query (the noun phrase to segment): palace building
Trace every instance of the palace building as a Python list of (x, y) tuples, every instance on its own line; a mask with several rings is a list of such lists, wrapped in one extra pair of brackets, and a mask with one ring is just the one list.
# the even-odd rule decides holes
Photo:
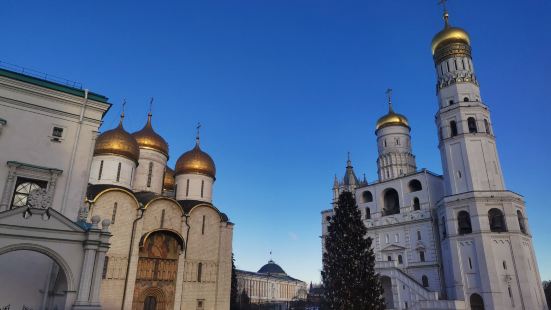
[[(390, 95), (388, 113), (377, 121), (375, 132), (379, 155), (377, 161), (378, 180), (371, 183), (357, 178), (349, 158), (343, 180), (334, 179), (333, 204), (342, 191), (351, 191), (355, 196), (376, 255), (376, 270), (381, 276), (386, 306), (392, 309), (547, 309), (534, 249), (523, 197), (505, 187), (489, 108), (481, 98), (479, 83), (474, 69), (470, 37), (465, 30), (450, 25), (447, 10), (444, 15), (444, 29), (437, 33), (432, 40), (432, 52), (437, 78), (436, 86), (438, 106), (436, 120), (443, 171), (443, 176), (417, 167), (410, 137), (411, 125), (406, 117), (394, 111)], [(326, 236), (333, 210), (322, 211), (322, 234)]]

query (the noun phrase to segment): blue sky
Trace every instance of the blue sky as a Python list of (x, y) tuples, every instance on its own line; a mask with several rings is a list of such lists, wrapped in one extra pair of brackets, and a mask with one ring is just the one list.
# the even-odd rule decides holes
[[(418, 166), (442, 173), (434, 116), (437, 109), (434, 70), (430, 49), (431, 37), (442, 28), (441, 10), (434, 1), (265, 0), (201, 1), (41, 1), (4, 0), (0, 12), (2, 43), (0, 60), (82, 82), (88, 88), (109, 97), (114, 106), (105, 119), (103, 130), (115, 127), (123, 98), (128, 101), (125, 125), (130, 132), (140, 129), (145, 121), (150, 97), (155, 97), (153, 126), (170, 144), (170, 163), (172, 167), (179, 155), (193, 146), (196, 122), (203, 123), (202, 146), (215, 160), (218, 172), (214, 195), (215, 204), (235, 222), (234, 249), (239, 269), (256, 270), (267, 261), (271, 249), (274, 259), (292, 276), (308, 281), (318, 281), (321, 264), (320, 234), (321, 210), (330, 208), (332, 174), (343, 175), (347, 151), (351, 152), (356, 174), (366, 173), (369, 181), (376, 180), (375, 122), (386, 110), (385, 89), (394, 88), (394, 108), (409, 117)], [(551, 279), (551, 231), (548, 227), (551, 214), (549, 138), (551, 46), (551, 2), (542, 0), (522, 1), (453, 1), (449, 3), (451, 23), (466, 29), (471, 35), (474, 61), (484, 101), (490, 107), (507, 188), (525, 196), (530, 224), (543, 281)]]

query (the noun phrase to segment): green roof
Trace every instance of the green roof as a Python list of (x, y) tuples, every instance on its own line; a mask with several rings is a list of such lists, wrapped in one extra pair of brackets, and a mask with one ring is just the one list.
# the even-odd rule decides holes
[[(24, 74), (0, 68), (0, 76), (8, 77), (9, 78), (39, 86), (58, 91), (73, 95), (84, 98), (85, 94), (85, 91), (81, 89), (64, 85), (62, 84), (39, 78)], [(92, 92), (88, 92), (88, 99), (94, 100), (99, 102), (108, 103), (108, 97)]]

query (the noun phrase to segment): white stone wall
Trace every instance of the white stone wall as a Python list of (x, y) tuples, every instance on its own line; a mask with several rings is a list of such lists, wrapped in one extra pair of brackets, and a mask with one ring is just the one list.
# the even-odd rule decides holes
[(176, 200), (195, 200), (208, 202), (212, 202), (212, 196), (214, 179), (208, 176), (200, 174), (180, 174), (175, 177), (176, 187)]
[[(136, 162), (125, 157), (114, 155), (98, 155), (93, 157), (90, 172), (89, 184), (99, 184), (116, 185), (124, 187), (128, 189), (132, 188), (133, 175), (136, 170)], [(120, 173), (117, 181), (117, 174), (119, 165), (120, 164)], [(101, 177), (100, 174), (100, 169), (101, 171)]]
[(416, 166), (415, 157), (412, 152), (410, 133), (410, 129), (403, 126), (387, 126), (376, 130), (379, 156), (377, 161), (379, 181), (384, 181), (416, 172)]
[[(146, 191), (153, 192), (157, 194), (162, 194), (162, 189), (165, 169), (168, 158), (163, 154), (154, 150), (144, 148), (140, 148), (140, 156), (138, 166), (134, 175), (133, 190), (137, 192), (142, 191)], [(153, 163), (151, 177), (150, 186), (148, 186), (149, 169), (150, 163)]]
[[(0, 204), (4, 204), (0, 209), (8, 207), (11, 202), (13, 186), (9, 179), (9, 167), (5, 164), (9, 161), (15, 161), (38, 166), (58, 169), (63, 171), (55, 181), (53, 199), (52, 207), (75, 221), (84, 197), (95, 139), (103, 114), (109, 109), (109, 104), (85, 99), (80, 97), (15, 80), (0, 76), (0, 118), (7, 120), (0, 134)], [(54, 126), (63, 128), (63, 137), (58, 141), (52, 141), (52, 131)], [(82, 113), (82, 122), (79, 120)]]

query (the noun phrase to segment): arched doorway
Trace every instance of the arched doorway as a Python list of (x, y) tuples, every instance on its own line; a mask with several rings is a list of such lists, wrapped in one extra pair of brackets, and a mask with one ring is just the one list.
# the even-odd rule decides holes
[(392, 286), (391, 278), (387, 276), (382, 276), (381, 278), (381, 282), (383, 289), (383, 295), (385, 299), (385, 304), (386, 308), (391, 309), (395, 308), (394, 307), (393, 297)]
[(133, 310), (159, 310), (172, 309), (174, 304), (176, 277), (178, 269), (178, 258), (183, 248), (183, 238), (176, 232), (162, 229), (147, 233), (141, 238), (140, 245), (138, 264), (134, 293), (133, 306)]
[(15, 250), (0, 255), (0, 268), (1, 282), (0, 299), (2, 307), (9, 305), (13, 309), (22, 309), (26, 307), (30, 309), (64, 309), (66, 305), (67, 293), (68, 288), (67, 277), (58, 263), (48, 256), (39, 252), (30, 250)]
[(470, 305), (472, 310), (484, 310), (484, 303), (482, 297), (478, 294), (475, 293), (470, 296)]

